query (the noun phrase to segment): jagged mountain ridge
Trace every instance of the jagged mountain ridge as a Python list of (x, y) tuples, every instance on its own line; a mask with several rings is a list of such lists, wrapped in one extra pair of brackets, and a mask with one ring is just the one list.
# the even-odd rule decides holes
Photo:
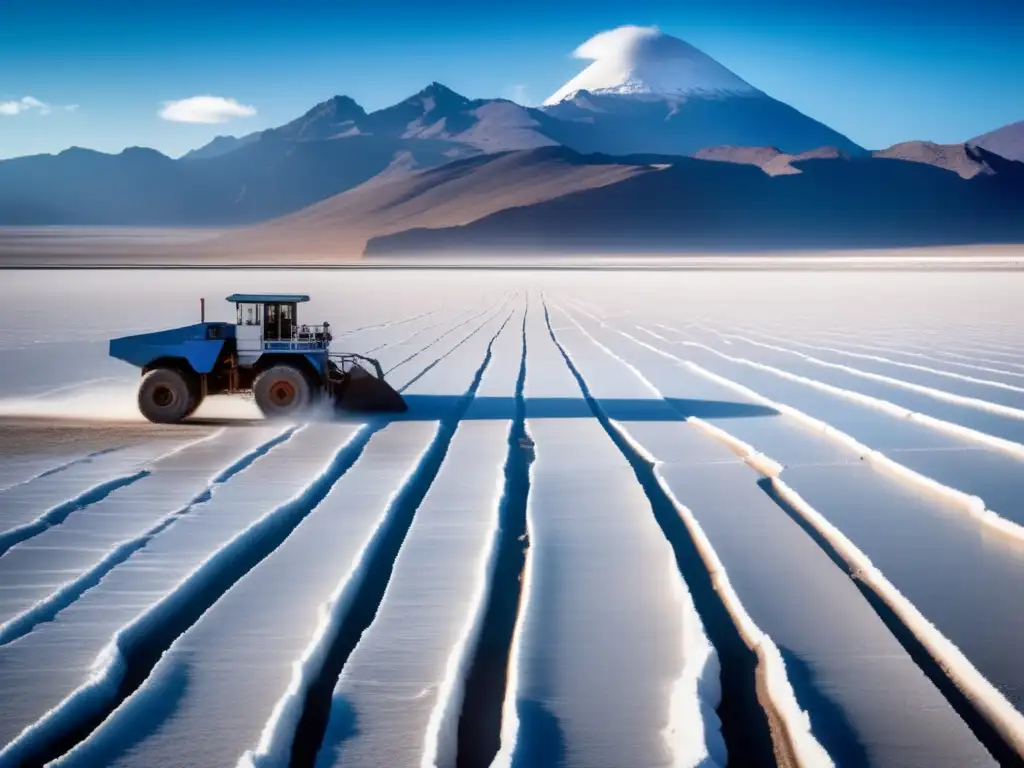
[(482, 152), (500, 152), (559, 144), (579, 152), (613, 154), (654, 153), (688, 155), (707, 147), (723, 145), (772, 145), (794, 154), (831, 144), (850, 154), (865, 151), (849, 138), (760, 91), (699, 50), (679, 39), (649, 28), (624, 27), (595, 37), (577, 50), (578, 55), (596, 60), (560, 89), (539, 108), (525, 107), (505, 99), (470, 99), (437, 82), (397, 104), (367, 113), (349, 97), (335, 96), (291, 123), (232, 141), (222, 136), (187, 156), (195, 158), (230, 152), (259, 136), (272, 135), (294, 141), (327, 139), (363, 135), (397, 138), (427, 138), (454, 142), (453, 157)]
[(315, 141), (366, 135), (396, 139), (427, 139), (453, 142), (452, 157), (465, 156), (479, 152), (508, 151), (550, 145), (557, 143), (536, 129), (549, 121), (542, 112), (521, 106), (505, 99), (470, 99), (434, 81), (421, 91), (394, 105), (369, 113), (348, 96), (336, 96), (315, 106), (302, 116), (284, 125), (238, 138), (222, 137), (184, 156), (194, 158), (225, 154), (253, 141), (269, 138), (292, 141)]

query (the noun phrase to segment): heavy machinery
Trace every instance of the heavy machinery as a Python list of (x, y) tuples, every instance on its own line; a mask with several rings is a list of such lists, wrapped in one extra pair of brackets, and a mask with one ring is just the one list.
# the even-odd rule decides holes
[(407, 403), (386, 381), (378, 361), (355, 353), (331, 353), (330, 324), (308, 325), (298, 323), (297, 305), (309, 301), (309, 296), (288, 294), (233, 294), (226, 299), (236, 305), (236, 323), (205, 322), (205, 301), (201, 300), (201, 322), (185, 327), (113, 339), (109, 347), (110, 355), (142, 369), (142, 378), (137, 396), (141, 414), (154, 423), (177, 423), (191, 415), (207, 395), (251, 392), (259, 409), (269, 418), (291, 418), (317, 401), (327, 399), (343, 410), (357, 412), (405, 412)]

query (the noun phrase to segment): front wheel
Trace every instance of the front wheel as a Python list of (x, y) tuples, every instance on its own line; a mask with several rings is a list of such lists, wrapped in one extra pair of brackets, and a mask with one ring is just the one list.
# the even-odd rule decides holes
[(145, 374), (139, 387), (138, 398), (139, 409), (145, 418), (154, 423), (171, 424), (180, 422), (195, 410), (196, 401), (186, 376), (179, 371), (169, 368), (157, 368)]
[(309, 382), (302, 372), (290, 365), (276, 365), (259, 374), (256, 378), (253, 387), (256, 404), (267, 418), (285, 418), (292, 417), (308, 407), (312, 401), (312, 392)]

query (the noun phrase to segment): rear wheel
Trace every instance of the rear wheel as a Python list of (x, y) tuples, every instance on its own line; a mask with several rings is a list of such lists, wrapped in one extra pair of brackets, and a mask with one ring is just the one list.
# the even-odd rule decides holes
[(178, 370), (167, 368), (157, 368), (145, 374), (140, 385), (138, 395), (138, 403), (141, 413), (151, 422), (168, 424), (180, 422), (195, 410), (196, 403), (187, 377)]
[(259, 374), (256, 378), (253, 387), (256, 404), (267, 418), (285, 418), (292, 417), (308, 407), (312, 401), (312, 392), (308, 380), (300, 370), (288, 365), (276, 365)]

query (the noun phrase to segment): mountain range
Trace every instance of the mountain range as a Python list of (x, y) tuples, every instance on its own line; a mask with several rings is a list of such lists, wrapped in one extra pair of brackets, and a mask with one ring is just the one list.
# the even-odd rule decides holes
[[(627, 27), (620, 46), (602, 55), (536, 109), (502, 99), (469, 99), (436, 82), (395, 105), (370, 113), (346, 95), (332, 97), (285, 125), (238, 137), (222, 136), (176, 160), (144, 147), (112, 155), (74, 147), (61, 153), (0, 161), (0, 225), (251, 226), (222, 238), (214, 248), (234, 250), (315, 248), (346, 256), (427, 248), (527, 246), (593, 247), (594, 243), (660, 242), (679, 247), (714, 242), (742, 245), (749, 237), (728, 231), (740, 222), (781, 245), (828, 240), (826, 222), (836, 242), (925, 238), (966, 242), (1019, 237), (1024, 164), (1023, 122), (954, 146), (912, 141), (872, 153), (834, 130), (767, 95), (689, 44), (655, 30)], [(555, 215), (566, 217), (559, 233)]]
[[(644, 166), (620, 181), (556, 196), (527, 206), (512, 206), (463, 224), (424, 227), (415, 222), (400, 232), (383, 232), (368, 240), (364, 253), (369, 256), (440, 252), (444, 253), (654, 251), (667, 252), (741, 250), (745, 251), (844, 248), (871, 248), (982, 243), (1024, 242), (1024, 166), (974, 147), (970, 152), (991, 170), (968, 179), (932, 164), (879, 157), (852, 157), (824, 152), (787, 161), (793, 171), (773, 176), (752, 165), (685, 158), (660, 163), (637, 158)], [(594, 162), (582, 155), (574, 163)]]

